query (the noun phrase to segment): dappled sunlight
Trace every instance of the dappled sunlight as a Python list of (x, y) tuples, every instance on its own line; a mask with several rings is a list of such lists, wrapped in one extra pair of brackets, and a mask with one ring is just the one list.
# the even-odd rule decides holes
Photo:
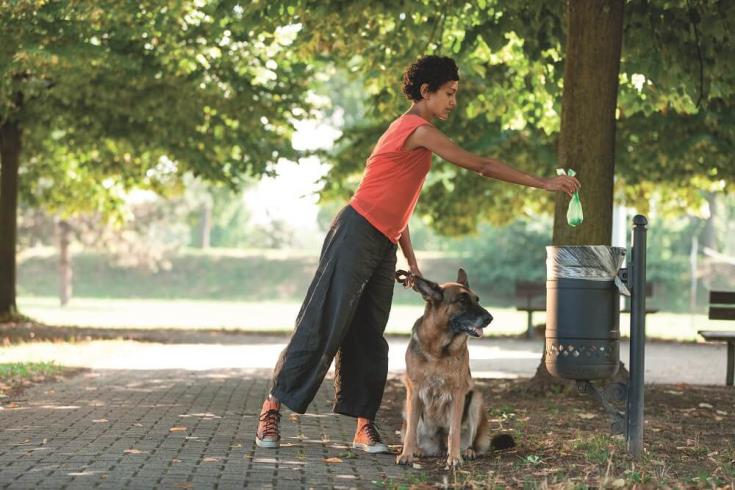
[(66, 474), (69, 476), (92, 476), (106, 473), (105, 471), (99, 470), (84, 470), (86, 471), (72, 472)]
[[(72, 343), (57, 343), (43, 342), (11, 346), (0, 351), (0, 362), (41, 361), (53, 361), (61, 365), (85, 367), (96, 369), (133, 369), (137, 370), (160, 369), (172, 369), (203, 370), (233, 368), (244, 369), (251, 368), (255, 369), (272, 368), (285, 344), (285, 338), (282, 344), (234, 345), (200, 344), (183, 344), (167, 345), (126, 341), (99, 341)], [(224, 373), (216, 373), (219, 378), (227, 375)], [(146, 380), (147, 389), (153, 389)]]
[(198, 417), (202, 419), (202, 420), (217, 419), (221, 419), (222, 417), (214, 414), (212, 413), (197, 413), (193, 414), (183, 414), (178, 416), (182, 418)]
[[(123, 329), (138, 328), (162, 328), (199, 330), (208, 329), (221, 329), (227, 331), (243, 329), (255, 332), (291, 332), (301, 304), (297, 302), (257, 302), (170, 300), (113, 299), (73, 298), (70, 304), (63, 308), (59, 306), (57, 298), (43, 297), (22, 297), (18, 300), (21, 311), (48, 325), (93, 327)], [(647, 315), (647, 335), (652, 338), (693, 341), (700, 340), (697, 330), (718, 328), (716, 321), (707, 319), (707, 315), (663, 312)], [(521, 335), (526, 331), (527, 317), (525, 312), (516, 310), (514, 306), (496, 307), (489, 305), (488, 309), (495, 318), (484, 334), (488, 336), (500, 336)], [(387, 334), (409, 334), (416, 319), (423, 314), (424, 303), (417, 296), (415, 304), (393, 304), (386, 329)], [(625, 336), (629, 333), (630, 315), (621, 312), (620, 319), (621, 334)], [(536, 325), (545, 323), (545, 312), (536, 312), (532, 322)]]
[(470, 340), (469, 351), (471, 360), (494, 359), (498, 360), (505, 359), (532, 359), (537, 361), (541, 358), (539, 350), (529, 350), (521, 346), (515, 347), (505, 342), (500, 346), (476, 345)]
[(517, 379), (523, 377), (528, 377), (525, 375), (523, 375), (506, 371), (494, 370), (496, 371), (482, 370), (472, 370), (472, 374), (474, 378), (505, 379)]
[[(84, 391), (95, 397), (97, 379), (117, 370), (148, 371), (160, 369), (159, 375), (126, 382), (110, 389), (122, 393), (162, 393), (174, 387), (180, 371), (185, 373), (189, 380), (204, 380), (211, 385), (251, 376), (269, 376), (281, 352), (288, 340), (286, 336), (267, 339), (249, 336), (227, 335), (228, 344), (163, 344), (148, 342), (120, 341), (93, 341), (73, 343), (40, 342), (8, 346), (0, 351), (0, 363), (40, 361), (52, 361), (60, 365), (84, 367), (101, 370), (82, 374), (88, 381)], [(726, 359), (724, 344), (681, 344), (648, 341), (646, 351), (646, 382), (655, 382), (711, 384), (719, 383), (724, 375)], [(470, 365), (474, 378), (513, 378), (533, 376), (540, 362), (544, 341), (540, 338), (532, 339), (486, 337), (469, 339)], [(389, 337), (389, 375), (396, 376), (405, 372), (405, 355), (409, 337)], [(628, 340), (622, 340), (620, 347), (620, 360), (628, 364)], [(304, 417), (326, 418), (332, 414), (308, 414)], [(672, 363), (671, 359), (684, 358), (688, 359), (687, 363)], [(333, 364), (327, 375), (330, 380), (334, 375)], [(91, 399), (86, 404), (93, 404), (98, 401)]]

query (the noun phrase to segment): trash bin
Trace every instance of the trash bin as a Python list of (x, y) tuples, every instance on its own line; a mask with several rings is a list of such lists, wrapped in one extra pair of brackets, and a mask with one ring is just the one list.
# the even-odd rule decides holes
[(545, 361), (547, 369), (554, 376), (575, 380), (605, 379), (614, 376), (619, 366), (619, 293), (630, 294), (617, 274), (625, 255), (625, 249), (620, 247), (598, 246), (549, 246), (547, 250), (547, 291), (546, 354)]

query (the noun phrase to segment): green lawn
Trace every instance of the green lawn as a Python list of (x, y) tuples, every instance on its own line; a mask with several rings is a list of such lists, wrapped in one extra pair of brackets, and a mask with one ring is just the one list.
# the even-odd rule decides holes
[[(21, 312), (47, 324), (107, 327), (162, 327), (211, 328), (290, 331), (318, 260), (311, 251), (273, 250), (186, 249), (174, 256), (157, 271), (116, 266), (108, 256), (95, 253), (78, 253), (73, 255), (73, 300), (64, 309), (58, 306), (58, 258), (53, 248), (28, 249), (18, 258), (18, 302)], [(508, 296), (507, 288), (497, 287), (475, 290), (496, 319), (487, 334), (512, 335), (526, 332), (526, 314), (515, 310), (515, 299)], [(696, 315), (662, 312), (648, 316), (648, 336), (658, 338), (697, 341), (697, 329), (721, 328), (702, 314)], [(387, 333), (407, 333), (423, 310), (423, 303), (416, 292), (396, 286), (392, 312), (387, 329)], [(463, 258), (436, 252), (417, 252), (425, 276), (442, 282), (454, 278)], [(629, 316), (621, 315), (621, 328), (624, 335), (628, 332)], [(542, 323), (545, 315), (536, 313), (533, 323)], [(399, 253), (398, 268), (406, 267)]]

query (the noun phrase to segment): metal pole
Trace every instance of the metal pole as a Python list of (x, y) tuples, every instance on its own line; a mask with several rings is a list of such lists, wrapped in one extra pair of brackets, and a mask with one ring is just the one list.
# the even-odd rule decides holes
[(632, 283), (630, 345), (630, 380), (627, 404), (627, 425), (626, 435), (628, 452), (636, 459), (641, 455), (643, 444), (642, 440), (644, 425), (644, 383), (645, 325), (646, 297), (645, 293), (646, 279), (646, 231), (647, 219), (641, 215), (636, 215), (633, 220), (634, 225), (632, 255)]

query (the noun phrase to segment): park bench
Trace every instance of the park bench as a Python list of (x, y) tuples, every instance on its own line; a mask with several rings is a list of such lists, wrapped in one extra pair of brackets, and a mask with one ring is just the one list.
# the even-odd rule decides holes
[[(542, 312), (546, 310), (546, 286), (545, 282), (524, 281), (517, 281), (516, 284), (515, 294), (518, 301), (516, 308), (517, 311), (523, 311), (527, 313), (527, 338), (531, 338), (533, 334), (533, 313), (538, 312)], [(648, 299), (653, 296), (653, 283), (646, 283), (645, 294)], [(621, 312), (624, 313), (631, 313), (629, 299), (625, 297), (625, 305)], [(650, 314), (657, 313), (659, 310), (655, 308), (650, 308), (646, 307), (646, 314)]]
[[(710, 291), (708, 317), (711, 320), (735, 320), (735, 292), (715, 291)], [(697, 332), (707, 341), (727, 342), (727, 354), (726, 385), (733, 386), (733, 382), (735, 375), (735, 330), (725, 330), (717, 331), (704, 330)]]

